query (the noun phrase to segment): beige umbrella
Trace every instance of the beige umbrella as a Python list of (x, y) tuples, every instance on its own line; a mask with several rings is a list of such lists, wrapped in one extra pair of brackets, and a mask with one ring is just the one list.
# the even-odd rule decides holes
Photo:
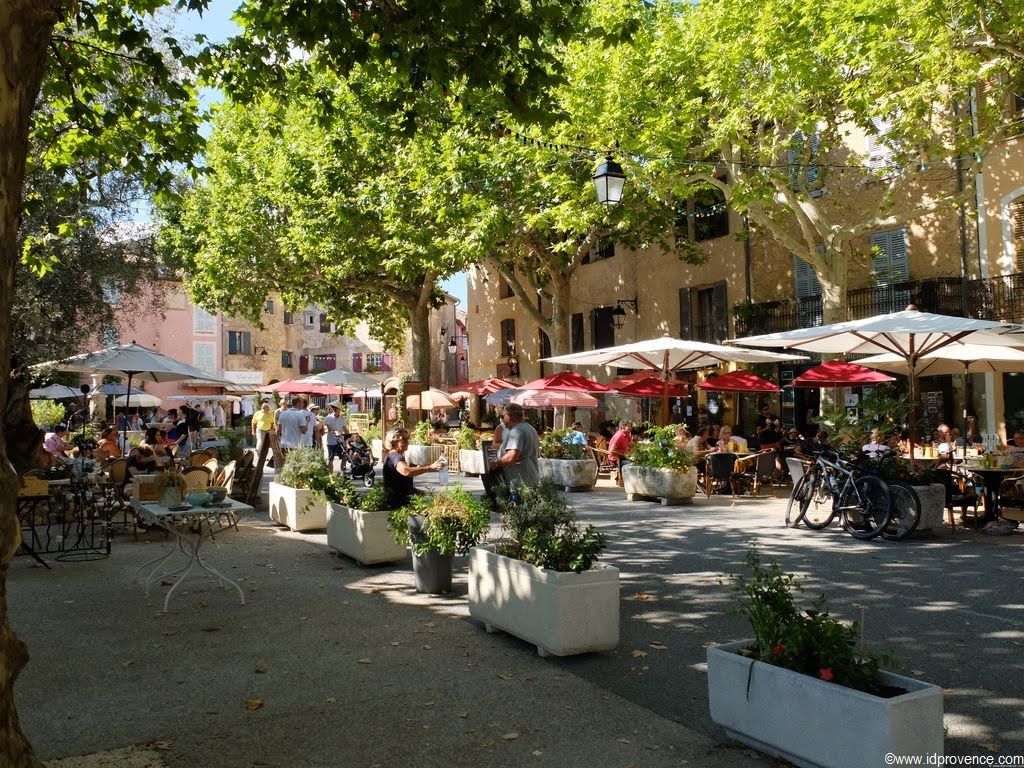
[(412, 410), (424, 410), (428, 411), (437, 408), (457, 408), (458, 404), (450, 395), (440, 390), (433, 388), (429, 388), (418, 394), (414, 394), (406, 396), (405, 401), (405, 408)]

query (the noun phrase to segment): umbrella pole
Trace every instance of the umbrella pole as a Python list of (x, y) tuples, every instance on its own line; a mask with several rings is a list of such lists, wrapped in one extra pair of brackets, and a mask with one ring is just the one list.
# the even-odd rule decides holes
[(917, 409), (916, 404), (917, 394), (916, 363), (913, 356), (908, 358), (910, 413), (909, 438), (909, 455), (912, 460), (914, 457), (914, 448), (916, 439), (915, 428), (915, 418)]
[(130, 407), (131, 387), (133, 372), (129, 371), (126, 397), (125, 416), (122, 438), (124, 455), (127, 456), (128, 452), (127, 434), (128, 428), (128, 411)]
[[(965, 361), (964, 364), (962, 395), (963, 404), (962, 409), (963, 431), (962, 435), (964, 442), (963, 458), (966, 460), (968, 443), (968, 408), (970, 387), (969, 380), (969, 361)], [(954, 444), (951, 448), (951, 452), (954, 457), (956, 456), (956, 445), (954, 440)]]
[(668, 396), (668, 376), (669, 372), (668, 359), (668, 351), (666, 350), (663, 356), (662, 379), (663, 387), (661, 405), (661, 426), (667, 426), (669, 422), (668, 413), (669, 415)]

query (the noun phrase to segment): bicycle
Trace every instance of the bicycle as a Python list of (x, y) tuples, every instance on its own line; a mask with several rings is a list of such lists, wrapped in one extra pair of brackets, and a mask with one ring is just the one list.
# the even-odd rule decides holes
[[(868, 474), (859, 474), (852, 463), (844, 460), (832, 449), (824, 448), (818, 452), (809, 467), (796, 484), (791, 494), (786, 514), (786, 525), (797, 528), (801, 522), (812, 530), (823, 530), (839, 516), (845, 531), (857, 539), (868, 540), (880, 535), (890, 526), (892, 501), (888, 485), (878, 477)], [(796, 516), (791, 515), (794, 504), (798, 507)]]

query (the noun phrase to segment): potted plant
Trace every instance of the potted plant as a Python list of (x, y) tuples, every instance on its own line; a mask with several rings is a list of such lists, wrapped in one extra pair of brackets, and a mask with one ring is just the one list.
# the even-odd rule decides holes
[(154, 482), (156, 497), (162, 506), (169, 507), (181, 504), (186, 492), (186, 484), (183, 475), (175, 469), (172, 468), (166, 471), (158, 473)]
[(497, 498), (503, 525), (503, 538), (493, 551), (479, 546), (471, 549), (469, 573), (469, 607), (471, 616), (484, 623), (488, 633), (498, 628), (535, 645), (539, 654), (562, 656), (616, 648), (619, 638), (619, 569), (595, 564), (606, 544), (604, 536), (591, 525), (581, 530), (573, 509), (568, 507), (553, 483), (542, 480), (538, 486), (518, 488), (514, 497), (504, 493)]
[(622, 467), (623, 486), (629, 501), (652, 498), (661, 500), (662, 505), (673, 505), (691, 502), (696, 491), (697, 473), (693, 451), (676, 446), (675, 426), (662, 427), (652, 427), (647, 430), (648, 441), (634, 443), (628, 455), (629, 462)]
[(755, 639), (707, 648), (707, 662), (711, 720), (725, 727), (730, 736), (765, 752), (802, 765), (856, 767), (886, 764), (885, 755), (943, 755), (943, 692), (938, 686), (881, 670), (881, 664), (892, 660), (857, 649), (857, 625), (845, 625), (829, 615), (822, 596), (807, 611), (797, 608), (793, 593), (801, 589), (798, 581), (774, 562), (763, 568), (755, 548), (745, 557), (751, 576), (735, 579), (740, 613), (749, 619)]
[(407, 462), (411, 465), (420, 466), (432, 463), (431, 452), (431, 440), (430, 435), (432, 427), (428, 421), (421, 421), (411, 430), (409, 444), (405, 454)]
[(389, 512), (389, 522), (395, 541), (403, 546), (407, 540), (412, 546), (414, 576), (417, 592), (434, 593), (451, 591), (454, 555), (466, 553), (486, 536), (490, 522), (489, 508), (459, 485), (433, 494), (417, 495), (408, 506)]
[(595, 485), (598, 473), (598, 464), (587, 453), (585, 445), (569, 443), (565, 442), (573, 430), (565, 429), (547, 433), (540, 440), (539, 474), (542, 479), (549, 479), (556, 485), (561, 487), (567, 492), (574, 490), (589, 490)]
[(325, 480), (317, 482), (315, 489), (323, 493), (328, 502), (327, 517), (327, 541), (330, 548), (353, 559), (360, 564), (372, 564), (405, 560), (406, 544), (396, 542), (389, 526), (386, 492), (381, 484), (373, 487), (359, 495), (351, 478), (343, 475), (331, 475)]
[(931, 466), (912, 459), (908, 459), (895, 454), (886, 454), (875, 462), (878, 475), (887, 482), (902, 481), (911, 485), (916, 493), (920, 502), (920, 518), (915, 531), (925, 531), (942, 525), (945, 506), (945, 486), (936, 478), (936, 474)]
[(269, 510), (271, 519), (295, 531), (318, 530), (325, 528), (327, 522), (326, 503), (314, 503), (319, 496), (312, 487), (325, 481), (330, 473), (325, 463), (322, 451), (315, 448), (295, 448), (288, 451), (283, 468), (269, 485)]
[(456, 435), (456, 442), (459, 449), (459, 467), (464, 474), (476, 476), (484, 474), (485, 470), (484, 456), (481, 445), (480, 439), (476, 432), (466, 424), (462, 424)]

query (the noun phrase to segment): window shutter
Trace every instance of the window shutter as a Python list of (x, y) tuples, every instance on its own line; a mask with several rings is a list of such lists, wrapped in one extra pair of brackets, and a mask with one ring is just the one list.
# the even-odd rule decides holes
[(309, 370), (309, 359), (307, 355), (301, 355), (299, 359), (299, 371), (301, 375), (308, 374)]
[(876, 132), (868, 134), (868, 166), (873, 170), (878, 170), (886, 168), (891, 165), (894, 151), (887, 138), (891, 127), (891, 121), (875, 117), (872, 121)]
[(252, 354), (251, 332), (242, 332), (241, 337), (242, 353), (246, 355)]
[(714, 339), (719, 343), (729, 338), (728, 325), (729, 309), (727, 303), (728, 299), (727, 286), (726, 281), (722, 281), (714, 285), (713, 301), (714, 311)]
[(238, 354), (238, 337), (236, 332), (228, 332), (228, 355)]
[(322, 312), (319, 316), (319, 331), (322, 333), (330, 333), (330, 324), (327, 320), (327, 315)]
[(391, 353), (385, 353), (382, 355), (381, 372), (391, 372), (392, 358)]
[(325, 371), (335, 370), (337, 366), (335, 354), (330, 354), (325, 356), (321, 367), (323, 367)]
[(873, 271), (878, 285), (887, 285), (893, 283), (903, 282), (909, 280), (909, 270), (905, 228), (877, 233), (871, 235), (870, 242), (873, 250), (876, 250), (873, 266)]
[(582, 313), (574, 313), (571, 317), (571, 344), (572, 352), (579, 352), (584, 350), (584, 322)]
[(1015, 248), (1015, 260), (1017, 272), (1024, 272), (1024, 197), (1020, 197), (1012, 203), (1011, 212), (1011, 217), (1012, 231)]
[(362, 353), (352, 353), (352, 370), (357, 373), (361, 373), (363, 369), (363, 357)]
[(692, 336), (691, 289), (687, 287), (679, 289), (679, 316), (680, 320), (679, 329), (679, 338), (689, 340)]
[(795, 295), (797, 299), (804, 299), (814, 297), (821, 295), (821, 289), (819, 280), (812, 266), (805, 261), (793, 255), (793, 266), (795, 285)]

